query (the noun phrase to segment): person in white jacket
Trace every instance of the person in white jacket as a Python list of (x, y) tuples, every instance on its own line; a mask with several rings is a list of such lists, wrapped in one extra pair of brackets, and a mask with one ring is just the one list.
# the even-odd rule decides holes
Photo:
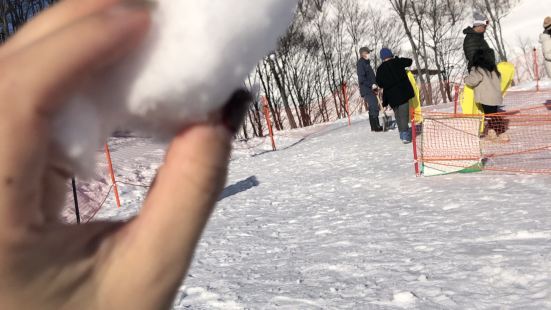
[(542, 45), (542, 49), (545, 62), (545, 66), (547, 73), (548, 76), (551, 77), (551, 16), (549, 16), (545, 18), (543, 25), (544, 29), (544, 34), (543, 32), (540, 36), (540, 42)]

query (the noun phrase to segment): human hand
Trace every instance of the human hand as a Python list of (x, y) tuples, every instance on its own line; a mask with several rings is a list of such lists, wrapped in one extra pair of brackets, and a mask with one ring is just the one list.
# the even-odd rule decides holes
[(76, 226), (62, 224), (58, 220), (64, 197), (69, 174), (58, 165), (55, 146), (51, 142), (51, 122), (63, 102), (79, 85), (124, 57), (139, 44), (149, 26), (149, 7), (144, 1), (94, 0), (65, 0), (34, 19), (0, 49), (0, 309), (156, 309), (169, 308), (175, 293), (189, 267), (196, 244), (225, 182), (232, 137), (245, 114), (250, 97), (246, 91), (236, 92), (219, 116), (218, 120), (186, 129), (173, 140), (140, 215), (127, 223), (94, 223)]

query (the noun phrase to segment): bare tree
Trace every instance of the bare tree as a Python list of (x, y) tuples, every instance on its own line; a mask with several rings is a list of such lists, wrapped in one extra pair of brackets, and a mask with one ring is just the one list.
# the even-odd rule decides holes
[[(403, 27), (399, 19), (395, 16), (388, 17), (381, 14), (380, 10), (375, 9), (372, 7), (368, 7), (366, 11), (366, 17), (369, 22), (366, 34), (362, 39), (362, 45), (365, 45), (377, 51), (384, 47), (391, 48), (396, 54), (400, 55), (402, 54), (401, 47), (404, 37), (404, 32)], [(378, 57), (372, 57), (374, 67), (378, 67), (380, 60)]]
[[(402, 23), (403, 28), (408, 39), (411, 47), (411, 52), (413, 56), (414, 61), (418, 69), (422, 70), (423, 67), (421, 63), (420, 48), (416, 41), (415, 37), (412, 31), (413, 27), (413, 23), (410, 19), (410, 14), (413, 4), (413, 0), (388, 0), (397, 15)], [(424, 74), (419, 74), (418, 76), (421, 83), (422, 91), (426, 94), (430, 93), (427, 87), (430, 77), (427, 79)]]
[(503, 35), (503, 30), (502, 23), (504, 18), (509, 15), (511, 10), (520, 0), (473, 0), (473, 6), (478, 10), (489, 18), (491, 26), (489, 30), (490, 36), (490, 40), (498, 53), (501, 61), (508, 61), (507, 52)]
[(439, 88), (443, 101), (449, 101), (453, 100), (450, 82), (457, 70), (461, 70), (462, 66), (460, 65), (462, 60), (460, 30), (461, 25), (459, 22), (465, 15), (464, 5), (457, 0), (430, 0), (426, 3), (427, 7), (427, 15), (424, 23), (424, 27), (427, 31), (429, 39), (426, 45), (432, 50), (432, 57), (437, 73)]
[(272, 118), (273, 123), (277, 130), (283, 130), (284, 127), (279, 108), (278, 108), (276, 95), (272, 83), (271, 73), (266, 60), (265, 60), (257, 65), (257, 71), (262, 87)]
[(423, 61), (422, 67), (418, 67), (418, 75), (422, 81), (423, 75), (426, 79), (426, 84), (421, 86), (423, 99), (430, 105), (433, 104), (433, 98), (430, 69), (429, 54), (427, 49), (428, 45), (426, 32), (427, 32), (424, 21), (427, 19), (427, 7), (424, 3), (416, 2), (411, 2), (408, 8), (408, 13), (413, 22), (414, 27), (411, 28), (415, 31), (415, 37), (419, 50), (417, 52)]
[(351, 42), (351, 49), (356, 56), (356, 60), (360, 58), (359, 49), (363, 40), (368, 34), (370, 20), (369, 19), (368, 10), (360, 6), (358, 0), (338, 0), (333, 2), (335, 7), (339, 13), (337, 18), (344, 20), (344, 25)]
[(327, 0), (300, 0), (298, 3), (298, 7), (297, 11), (303, 18), (307, 20), (311, 20), (315, 19), (324, 8), (324, 4), (325, 4)]

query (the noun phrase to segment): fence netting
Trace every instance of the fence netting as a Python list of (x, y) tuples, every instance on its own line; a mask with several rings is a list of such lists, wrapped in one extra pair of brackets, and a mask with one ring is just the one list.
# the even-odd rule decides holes
[(419, 173), (427, 176), (461, 172), (490, 171), (535, 174), (551, 174), (551, 102), (541, 98), (542, 103), (522, 108), (512, 108), (507, 111), (485, 115), (468, 115), (449, 113), (430, 112), (423, 114), (424, 120), (422, 125), (418, 126), (415, 144), (417, 159), (416, 165)]
[[(423, 123), (417, 127), (416, 149), (419, 172), (425, 175), (437, 175), (456, 172), (495, 171), (518, 173), (551, 174), (551, 102), (551, 89), (539, 92), (527, 91), (510, 91), (505, 98), (506, 112), (488, 116), (458, 114), (438, 111), (453, 111), (453, 106), (439, 109), (435, 106), (423, 108)], [(113, 174), (111, 175), (105, 149), (97, 149), (97, 164), (94, 177), (89, 180), (76, 179), (76, 186), (81, 222), (85, 223), (94, 219), (102, 209), (116, 210), (118, 205), (115, 193), (120, 194), (120, 207), (127, 205), (141, 204), (159, 166), (162, 162), (166, 148), (166, 144), (154, 142), (148, 138), (127, 136), (113, 139), (108, 142)], [(286, 145), (330, 129), (329, 122), (285, 133), (283, 137), (276, 137), (277, 142), (284, 144), (279, 148), (284, 149)], [(271, 150), (268, 139), (259, 138), (236, 144), (235, 153), (253, 155)], [(67, 200), (62, 216), (65, 222), (76, 223), (75, 205), (71, 182), (67, 186)], [(351, 112), (358, 112), (365, 104), (354, 89), (350, 93)]]
[[(77, 178), (75, 181), (76, 187), (76, 193), (80, 218), (81, 222), (85, 223), (91, 221), (104, 205), (109, 204), (115, 199), (108, 199), (114, 195), (114, 188), (109, 171), (107, 158), (103, 150), (97, 150), (97, 164), (92, 178), (88, 180), (82, 180)], [(72, 183), (68, 181), (67, 188), (66, 202), (62, 215), (63, 220), (70, 223), (75, 223), (77, 218)]]
[[(133, 204), (141, 204), (148, 189), (164, 156), (166, 144), (154, 142), (150, 139), (142, 137), (119, 137), (110, 140), (106, 148), (97, 149), (97, 163), (94, 175), (89, 179), (76, 179), (76, 189), (81, 223), (87, 223), (94, 219), (100, 210), (107, 208), (113, 210)], [(72, 223), (76, 222), (75, 204), (71, 181), (68, 185), (66, 202), (62, 217), (66, 222)], [(110, 166), (110, 161), (112, 165), (112, 176)]]

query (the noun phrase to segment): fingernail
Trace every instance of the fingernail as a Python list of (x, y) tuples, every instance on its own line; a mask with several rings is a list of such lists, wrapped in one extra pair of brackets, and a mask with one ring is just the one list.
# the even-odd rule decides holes
[(242, 89), (233, 93), (231, 97), (224, 107), (222, 111), (222, 121), (224, 125), (231, 133), (235, 135), (239, 130), (244, 121), (251, 102), (252, 102), (252, 95), (247, 91)]

